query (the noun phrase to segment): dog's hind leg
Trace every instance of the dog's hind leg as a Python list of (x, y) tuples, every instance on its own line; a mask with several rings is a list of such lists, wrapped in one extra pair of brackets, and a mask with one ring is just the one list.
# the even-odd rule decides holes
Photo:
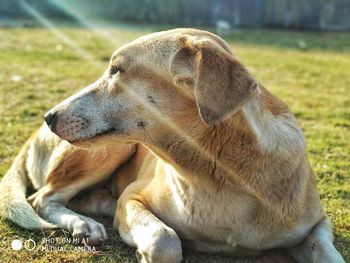
[(344, 259), (336, 249), (333, 244), (333, 236), (331, 223), (328, 216), (320, 221), (302, 243), (294, 247), (288, 249), (288, 253), (298, 262), (307, 263), (345, 263)]
[(117, 203), (117, 198), (113, 197), (111, 193), (108, 189), (104, 188), (99, 188), (101, 189), (96, 189), (88, 192), (81, 197), (73, 198), (69, 203), (67, 207), (77, 212), (82, 213), (114, 217), (115, 212)]
[(182, 259), (182, 246), (179, 238), (175, 231), (159, 219), (151, 212), (147, 206), (147, 202), (138, 193), (142, 191), (142, 186), (140, 187), (133, 188), (133, 193), (129, 193), (130, 187), (140, 185), (138, 181), (128, 187), (119, 198), (116, 214), (114, 221), (114, 227), (118, 228), (120, 235), (125, 242), (129, 245), (137, 248), (136, 255), (139, 262), (144, 263), (161, 263), (165, 262), (170, 263), (179, 263)]

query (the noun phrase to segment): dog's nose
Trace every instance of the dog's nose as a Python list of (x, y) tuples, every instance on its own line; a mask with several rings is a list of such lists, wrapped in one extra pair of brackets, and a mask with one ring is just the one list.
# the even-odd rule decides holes
[(49, 113), (45, 114), (45, 121), (52, 131), (55, 131), (55, 127), (57, 122), (57, 114), (56, 112), (52, 113), (53, 112), (47, 112)]

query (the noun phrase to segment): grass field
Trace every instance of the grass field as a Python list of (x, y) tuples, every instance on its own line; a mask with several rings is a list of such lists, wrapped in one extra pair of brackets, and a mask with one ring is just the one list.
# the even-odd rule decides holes
[[(310, 33), (271, 31), (239, 30), (226, 38), (238, 56), (263, 84), (287, 103), (298, 119), (304, 131), (308, 144), (308, 152), (311, 163), (318, 176), (318, 185), (323, 203), (334, 224), (335, 244), (348, 263), (350, 260), (350, 73), (350, 34), (342, 33)], [(110, 29), (104, 34), (81, 28), (71, 29), (62, 28), (55, 32), (40, 28), (26, 29), (0, 29), (0, 177), (4, 175), (23, 144), (33, 131), (39, 127), (43, 120), (43, 114), (55, 104), (96, 79), (101, 74), (108, 62), (109, 57), (115, 48), (139, 36), (151, 31), (151, 29)], [(10, 246), (11, 240), (16, 238), (24, 240), (32, 237), (38, 244), (43, 237), (63, 237), (68, 235), (62, 231), (48, 231), (44, 233), (24, 230), (8, 222), (0, 222), (0, 262), (134, 262), (134, 251), (125, 245), (111, 228), (112, 219), (97, 218), (107, 225), (110, 239), (104, 246), (97, 248), (97, 253), (67, 252), (43, 252), (39, 249), (30, 252), (23, 249), (19, 252), (12, 250)], [(224, 256), (203, 255), (186, 250), (185, 254), (187, 262), (233, 262), (232, 258)]]

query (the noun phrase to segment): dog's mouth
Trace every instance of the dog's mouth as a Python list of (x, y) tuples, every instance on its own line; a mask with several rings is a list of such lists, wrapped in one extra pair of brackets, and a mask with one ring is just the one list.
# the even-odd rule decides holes
[(113, 127), (108, 129), (89, 136), (80, 137), (76, 139), (72, 140), (66, 140), (70, 143), (74, 144), (78, 144), (90, 141), (95, 140), (99, 138), (108, 136), (112, 134), (116, 133), (117, 130)]

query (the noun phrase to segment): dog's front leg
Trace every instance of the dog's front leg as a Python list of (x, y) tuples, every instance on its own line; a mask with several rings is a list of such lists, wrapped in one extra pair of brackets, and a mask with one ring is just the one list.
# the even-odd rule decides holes
[(129, 245), (137, 248), (136, 255), (139, 262), (144, 263), (177, 263), (182, 261), (182, 249), (181, 242), (175, 231), (166, 225), (154, 215), (144, 203), (139, 194), (132, 195), (123, 193), (119, 200), (114, 221), (114, 227), (118, 228), (120, 235), (125, 242)]
[(87, 243), (91, 245), (99, 244), (108, 238), (104, 226), (91, 218), (79, 214), (65, 207), (70, 198), (69, 189), (64, 188), (51, 194), (47, 194), (47, 190), (45, 187), (29, 198), (29, 200), (43, 218), (59, 227), (68, 231), (72, 234), (73, 237), (81, 239), (84, 238)]

